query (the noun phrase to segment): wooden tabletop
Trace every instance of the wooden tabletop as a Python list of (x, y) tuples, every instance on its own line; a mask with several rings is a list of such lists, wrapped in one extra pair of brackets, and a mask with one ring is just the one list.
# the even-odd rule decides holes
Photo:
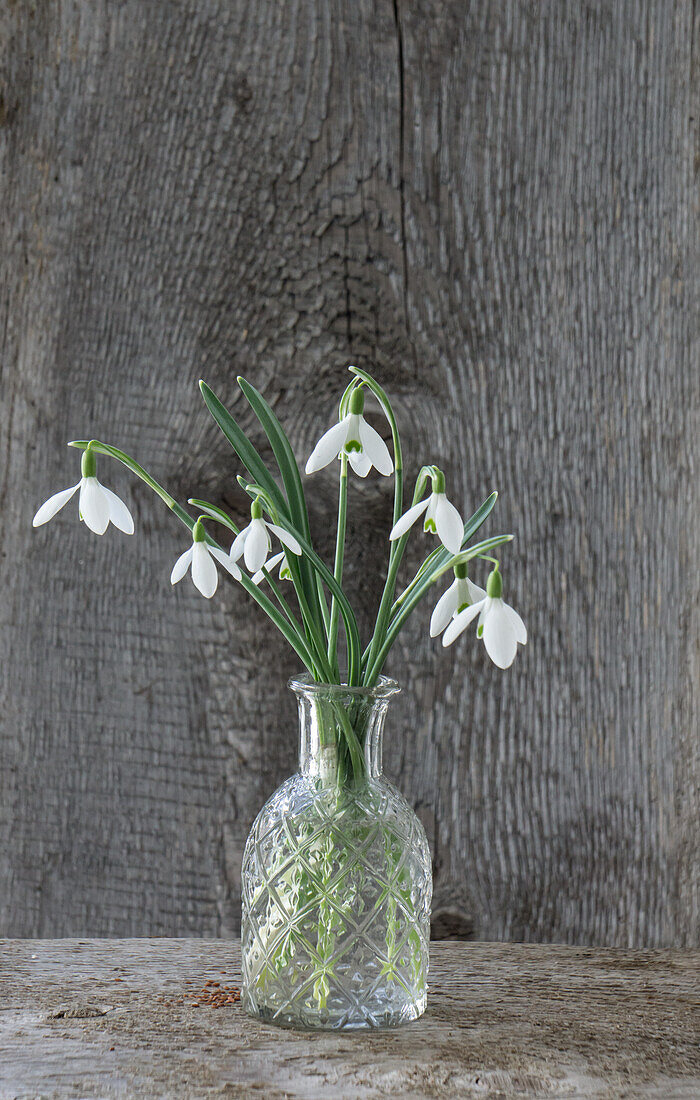
[(445, 942), (432, 944), (429, 1008), (422, 1020), (395, 1031), (355, 1034), (292, 1032), (261, 1024), (245, 1016), (232, 991), (240, 982), (240, 944), (226, 940), (0, 940), (0, 1100), (76, 1097), (151, 1097), (296, 1098), (609, 1097), (700, 1097), (700, 952), (603, 950), (554, 946)]

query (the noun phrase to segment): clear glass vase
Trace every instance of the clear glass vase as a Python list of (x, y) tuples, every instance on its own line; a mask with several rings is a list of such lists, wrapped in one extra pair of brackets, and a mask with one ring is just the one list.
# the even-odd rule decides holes
[(399, 690), (395, 682), (382, 677), (374, 690), (317, 684), (304, 677), (289, 682), (298, 699), (300, 723), (300, 769), (271, 796), (254, 822), (244, 851), (242, 919), (243, 1003), (248, 1013), (265, 1021), (289, 1027), (331, 1029), (393, 1027), (420, 1017), (426, 1006), (430, 905), (432, 890), (431, 862), (425, 831), (409, 804), (382, 774), (382, 732), (389, 699)]

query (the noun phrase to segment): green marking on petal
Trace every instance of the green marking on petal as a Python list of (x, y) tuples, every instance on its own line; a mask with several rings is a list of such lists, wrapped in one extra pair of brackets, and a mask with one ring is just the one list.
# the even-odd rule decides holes
[(484, 627), (483, 624), (482, 624), (477, 627), (477, 637), (480, 638), (483, 636)]
[(470, 601), (466, 601), (460, 605), (457, 609), (457, 613), (458, 613), (464, 610), (470, 606), (471, 606), (469, 602)]
[(362, 453), (363, 448), (360, 442), (356, 440), (347, 440), (344, 449), (346, 453), (357, 452)]
[(427, 518), (424, 523), (424, 532), (429, 533), (437, 534), (436, 524), (432, 518)]

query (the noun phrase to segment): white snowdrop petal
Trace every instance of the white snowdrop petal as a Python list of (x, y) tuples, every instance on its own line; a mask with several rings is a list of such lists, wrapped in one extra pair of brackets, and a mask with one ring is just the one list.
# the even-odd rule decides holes
[(445, 547), (453, 554), (457, 554), (460, 550), (464, 534), (464, 527), (462, 519), (456, 508), (449, 502), (444, 494), (437, 494), (438, 498), (435, 509), (435, 523), (438, 536)]
[(454, 617), (449, 624), (443, 635), (442, 643), (445, 647), (451, 645), (456, 639), (482, 610), (482, 603), (478, 603), (465, 608)]
[(102, 535), (106, 530), (109, 523), (110, 516), (108, 500), (99, 482), (96, 477), (88, 477), (81, 480), (79, 508), (82, 518), (90, 530), (97, 534)]
[(192, 579), (195, 586), (204, 597), (209, 599), (215, 594), (218, 584), (218, 574), (215, 563), (211, 556), (206, 543), (197, 541), (192, 546)]
[(488, 654), (491, 659), (500, 669), (507, 669), (512, 663), (516, 654), (517, 644), (514, 628), (506, 607), (501, 599), (494, 599), (484, 618), (483, 640)]
[(172, 586), (178, 583), (185, 575), (192, 559), (193, 547), (189, 547), (177, 560), (172, 570), (170, 580)]
[(475, 584), (467, 576), (466, 582), (469, 595), (470, 603), (480, 602), (486, 599), (487, 595), (486, 591)]
[(399, 519), (392, 529), (390, 535), (390, 540), (392, 541), (397, 539), (407, 532), (428, 507), (430, 499), (429, 497), (413, 506)]
[(209, 552), (230, 574), (235, 580), (241, 580), (241, 571), (238, 565), (232, 561), (230, 555), (218, 547), (208, 546)]
[(249, 531), (249, 527), (245, 527), (235, 538), (230, 549), (230, 557), (233, 562), (235, 562), (240, 558), (244, 551), (245, 544)]
[(79, 481), (75, 486), (61, 491), (52, 496), (39, 508), (34, 517), (32, 523), (33, 527), (37, 527), (46, 523), (68, 502), (82, 484)]
[(247, 569), (252, 573), (257, 572), (265, 563), (270, 548), (269, 535), (265, 523), (260, 519), (253, 519), (250, 524), (248, 535), (245, 542), (244, 553), (244, 559)]
[(364, 451), (380, 474), (387, 476), (392, 475), (394, 468), (393, 461), (386, 444), (381, 436), (362, 416), (360, 422), (360, 440)]
[[(265, 569), (270, 573), (275, 567), (278, 564), (284, 560), (284, 552), (280, 552), (267, 560), (265, 564)], [(257, 586), (266, 578), (262, 568), (251, 577), (252, 582)]]
[(100, 483), (100, 487), (107, 499), (109, 510), (109, 517), (111, 522), (119, 529), (127, 534), (134, 534), (134, 523), (133, 518), (126, 504), (111, 490)]
[(517, 643), (524, 645), (527, 643), (527, 631), (524, 622), (520, 616), (511, 606), (504, 603), (504, 607), (506, 610), (513, 626)]
[(296, 537), (280, 527), (271, 523), (267, 523), (267, 528), (275, 534), (281, 543), (296, 555), (301, 555), (302, 549)]
[(430, 636), (435, 637), (443, 631), (450, 621), (454, 613), (457, 609), (459, 596), (459, 582), (455, 580), (439, 599), (433, 611), (430, 622)]
[(340, 452), (347, 436), (348, 424), (348, 416), (330, 428), (318, 441), (307, 462), (305, 469), (306, 474), (311, 474), (327, 466)]
[(368, 455), (361, 451), (352, 451), (346, 455), (350, 465), (356, 475), (362, 478), (366, 477), (372, 468), (372, 462)]

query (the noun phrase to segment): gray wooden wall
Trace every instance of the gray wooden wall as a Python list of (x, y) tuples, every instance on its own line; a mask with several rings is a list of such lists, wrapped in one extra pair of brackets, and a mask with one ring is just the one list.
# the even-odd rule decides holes
[[(429, 606), (416, 614), (389, 664), (405, 689), (390, 717), (386, 764), (426, 824), (435, 862), (437, 931), (477, 937), (626, 945), (698, 943), (699, 692), (698, 370), (692, 72), (693, 4), (688, 0), (530, 0), (179, 0), (0, 0), (0, 402), (0, 504), (0, 934), (18, 936), (234, 935), (238, 929), (241, 849), (256, 809), (295, 764), (296, 718), (285, 680), (297, 664), (241, 591), (229, 585), (209, 604), (186, 582), (171, 591), (169, 569), (186, 544), (180, 524), (141, 486), (104, 461), (99, 472), (133, 507), (138, 535), (94, 537), (76, 521), (73, 504), (46, 528), (31, 531), (32, 512), (51, 493), (78, 480), (78, 461), (63, 443), (86, 434), (120, 444), (140, 458), (176, 496), (204, 495), (243, 515), (236, 464), (201, 403), (195, 382), (203, 375), (253, 431), (234, 377), (243, 372), (273, 403), (302, 459), (330, 419), (350, 361), (373, 370), (396, 401), (412, 473), (426, 460), (441, 461), (456, 500), (469, 511), (494, 487), (502, 494), (487, 531), (514, 530), (519, 540), (503, 555), (506, 593), (528, 622), (531, 640), (508, 673), (498, 672), (471, 635), (447, 652), (428, 638)], [(366, 632), (381, 586), (391, 486), (373, 476), (352, 486), (347, 578)], [(319, 549), (330, 557), (336, 488), (329, 470), (313, 480), (312, 525)]]

